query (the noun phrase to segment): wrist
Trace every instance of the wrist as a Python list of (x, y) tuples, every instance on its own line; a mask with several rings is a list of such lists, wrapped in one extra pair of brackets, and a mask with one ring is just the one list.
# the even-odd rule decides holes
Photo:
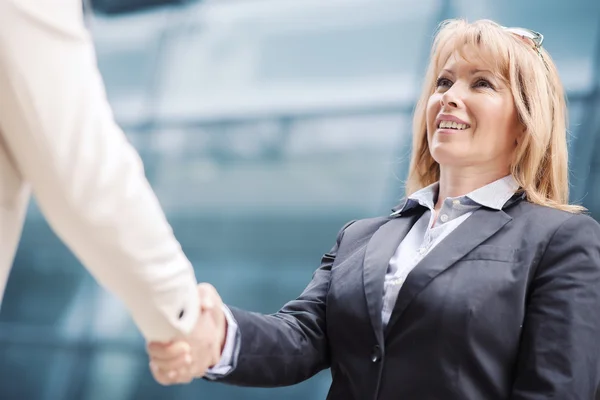
[(225, 315), (223, 315), (223, 326), (221, 338), (220, 354), (222, 355), (226, 342), (228, 330), (228, 325), (227, 320), (225, 317)]

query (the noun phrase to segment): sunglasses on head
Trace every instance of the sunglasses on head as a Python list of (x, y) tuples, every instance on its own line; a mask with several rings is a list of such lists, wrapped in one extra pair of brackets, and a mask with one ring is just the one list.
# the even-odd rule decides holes
[(531, 44), (538, 52), (541, 47), (544, 39), (544, 36), (540, 33), (529, 29), (517, 27), (503, 27), (506, 31), (510, 32), (519, 37), (523, 40)]
[(544, 36), (540, 33), (526, 28), (514, 27), (502, 27), (502, 28), (518, 37), (526, 43), (532, 46), (544, 63), (547, 69), (549, 68), (540, 50), (544, 39)]

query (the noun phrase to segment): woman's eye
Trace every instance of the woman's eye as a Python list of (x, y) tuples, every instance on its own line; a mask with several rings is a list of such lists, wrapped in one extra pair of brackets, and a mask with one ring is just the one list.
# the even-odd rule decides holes
[(436, 84), (436, 88), (446, 87), (450, 87), (452, 86), (452, 82), (449, 79), (445, 78), (438, 78)]
[(494, 88), (492, 84), (486, 79), (480, 79), (475, 82), (474, 87), (481, 88), (489, 88), (493, 89)]

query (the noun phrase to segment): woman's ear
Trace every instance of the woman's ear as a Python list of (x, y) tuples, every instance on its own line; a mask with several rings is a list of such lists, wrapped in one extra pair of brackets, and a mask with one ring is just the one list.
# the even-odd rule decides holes
[(516, 136), (515, 141), (515, 145), (519, 145), (523, 139), (524, 135), (525, 136), (527, 128), (526, 127), (523, 123), (522, 125), (521, 123), (519, 131)]

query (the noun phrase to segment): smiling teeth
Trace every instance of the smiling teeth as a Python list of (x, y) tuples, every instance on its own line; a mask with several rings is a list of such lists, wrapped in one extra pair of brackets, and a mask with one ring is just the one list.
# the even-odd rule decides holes
[(466, 124), (462, 124), (451, 121), (441, 121), (438, 127), (443, 129), (446, 128), (452, 129), (463, 130), (469, 127), (470, 126)]

